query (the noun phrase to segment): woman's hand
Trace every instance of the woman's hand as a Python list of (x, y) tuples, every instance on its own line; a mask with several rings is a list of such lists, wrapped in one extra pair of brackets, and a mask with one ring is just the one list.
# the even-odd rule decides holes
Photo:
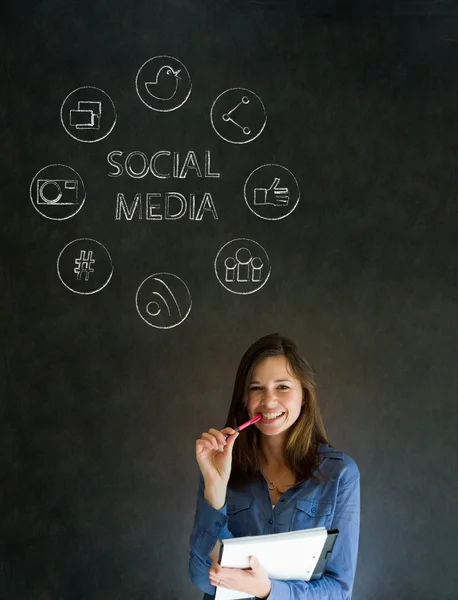
[[(235, 440), (240, 434), (233, 429), (228, 427), (221, 431), (212, 428), (207, 432), (202, 433), (202, 437), (196, 441), (196, 458), (206, 484), (217, 486), (221, 484), (226, 485), (228, 484), (232, 463), (232, 450)], [(231, 434), (226, 440), (225, 436), (226, 433)]]
[(217, 561), (212, 560), (212, 566), (209, 571), (209, 577), (212, 585), (234, 590), (245, 592), (257, 598), (267, 598), (271, 590), (271, 583), (266, 571), (259, 563), (258, 559), (253, 556), (249, 556), (250, 568), (244, 569), (221, 567)]

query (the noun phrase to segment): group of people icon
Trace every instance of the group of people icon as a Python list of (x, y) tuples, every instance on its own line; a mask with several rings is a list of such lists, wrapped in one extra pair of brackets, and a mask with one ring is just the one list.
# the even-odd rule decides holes
[(261, 282), (261, 272), (265, 262), (258, 256), (253, 256), (250, 250), (245, 247), (241, 247), (235, 252), (235, 256), (229, 256), (224, 260), (225, 272), (225, 282)]

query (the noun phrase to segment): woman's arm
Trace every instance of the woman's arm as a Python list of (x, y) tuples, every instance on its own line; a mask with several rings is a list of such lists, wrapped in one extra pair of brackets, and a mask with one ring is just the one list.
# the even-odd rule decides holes
[(209, 574), (209, 570), (212, 565), (212, 558), (218, 561), (219, 555), (220, 540), (234, 537), (227, 527), (228, 519), (226, 512), (227, 504), (225, 503), (221, 510), (217, 510), (204, 498), (204, 480), (200, 473), (196, 509), (193, 529), (190, 538), (189, 575), (192, 582), (200, 589), (206, 593), (213, 595), (215, 591), (215, 587), (210, 583)]
[(219, 538), (216, 542), (215, 546), (211, 552), (209, 556), (209, 559), (212, 560), (219, 561), (219, 554), (221, 546), (221, 541)]

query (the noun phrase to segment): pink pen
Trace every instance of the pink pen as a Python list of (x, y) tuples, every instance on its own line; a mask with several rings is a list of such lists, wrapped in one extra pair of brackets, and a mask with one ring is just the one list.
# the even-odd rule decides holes
[[(257, 416), (244, 423), (240, 425), (234, 429), (235, 432), (239, 432), (250, 425), (262, 419), (262, 414), (258, 414)], [(229, 437), (229, 436), (233, 434), (225, 433), (225, 438)]]

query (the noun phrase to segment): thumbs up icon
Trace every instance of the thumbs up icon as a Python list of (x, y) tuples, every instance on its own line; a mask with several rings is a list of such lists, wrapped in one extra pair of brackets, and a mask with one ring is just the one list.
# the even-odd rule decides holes
[(279, 220), (284, 218), (291, 214), (295, 209), (299, 201), (300, 195), (299, 186), (297, 180), (291, 171), (282, 165), (274, 164), (265, 164), (255, 169), (248, 177), (245, 182), (244, 189), (244, 195), (245, 201), (248, 207), (254, 214), (263, 219), (270, 220)]
[(275, 177), (269, 188), (254, 188), (254, 205), (263, 205), (267, 204), (275, 206), (287, 206), (289, 202), (290, 196), (289, 189), (286, 187), (279, 187), (280, 179), (281, 178)]

